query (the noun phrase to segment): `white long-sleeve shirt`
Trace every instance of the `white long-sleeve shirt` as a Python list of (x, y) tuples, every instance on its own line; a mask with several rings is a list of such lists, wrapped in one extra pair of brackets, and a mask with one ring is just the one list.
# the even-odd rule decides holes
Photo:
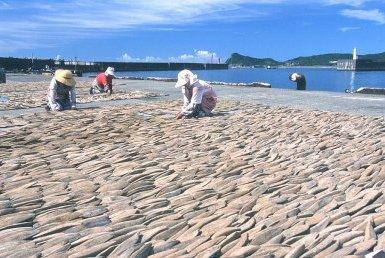
[[(56, 101), (61, 98), (60, 97), (58, 93), (58, 85), (55, 78), (53, 78), (50, 83), (48, 93), (48, 97), (47, 95), (49, 105), (53, 111), (61, 110), (64, 107), (61, 107), (59, 103)], [(76, 107), (76, 96), (75, 87), (70, 87), (69, 91), (69, 95), (70, 99), (69, 99), (71, 106), (72, 107)]]
[[(186, 87), (182, 87), (182, 91), (184, 99), (184, 104), (182, 110), (182, 112), (187, 112), (193, 109), (193, 108), (196, 104), (200, 104), (202, 103), (202, 99), (205, 92), (210, 90), (213, 88), (207, 82), (200, 80), (197, 81), (197, 82), (192, 85), (190, 90), (186, 89)], [(191, 90), (192, 91), (192, 95), (190, 97), (190, 95)]]

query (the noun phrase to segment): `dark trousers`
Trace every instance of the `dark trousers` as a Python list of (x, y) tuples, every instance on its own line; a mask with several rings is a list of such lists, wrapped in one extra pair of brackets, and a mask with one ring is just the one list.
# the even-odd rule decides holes
[(71, 103), (69, 99), (59, 99), (57, 100), (56, 100), (60, 105), (63, 111), (64, 110), (70, 110), (71, 108)]

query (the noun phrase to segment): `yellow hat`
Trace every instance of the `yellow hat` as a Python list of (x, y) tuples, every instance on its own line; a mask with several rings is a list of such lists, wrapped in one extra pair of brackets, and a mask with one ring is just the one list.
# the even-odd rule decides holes
[(56, 70), (55, 75), (55, 79), (61, 83), (62, 83), (68, 86), (72, 87), (76, 85), (76, 83), (74, 79), (71, 71), (69, 70), (64, 70), (58, 69), (60, 70)]

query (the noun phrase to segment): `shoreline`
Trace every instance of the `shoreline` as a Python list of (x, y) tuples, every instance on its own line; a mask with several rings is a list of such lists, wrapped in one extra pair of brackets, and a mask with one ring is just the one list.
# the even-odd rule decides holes
[[(272, 85), (268, 83), (264, 82), (241, 83), (234, 83), (218, 81), (205, 81), (208, 83), (212, 85), (229, 86), (236, 86), (249, 87), (268, 88), (272, 88)], [(145, 77), (127, 76), (119, 77), (119, 76), (115, 78), (117, 79), (124, 80), (132, 80), (147, 81), (168, 82), (177, 82), (177, 79), (173, 78), (161, 77)], [(89, 78), (95, 78), (95, 76), (89, 76)]]
[[(242, 87), (234, 86), (213, 86), (221, 101), (228, 100), (237, 101), (254, 104), (261, 104), (274, 107), (284, 107), (307, 110), (316, 110), (338, 112), (350, 114), (379, 117), (385, 116), (385, 97), (377, 95), (351, 94), (321, 91), (299, 91), (275, 88)], [(137, 91), (153, 93), (159, 96), (154, 99), (156, 102), (164, 100), (168, 101), (181, 99), (181, 92), (174, 88), (174, 82), (170, 82), (131, 80), (116, 80), (114, 88), (121, 92), (133, 92)], [(20, 82), (8, 81), (19, 85), (29, 86), (28, 81), (33, 81), (32, 85), (41, 85), (41, 98), (45, 100), (45, 93), (50, 77), (39, 76), (13, 77)], [(92, 104), (80, 105), (86, 107), (122, 106), (133, 101), (130, 100), (108, 101), (93, 102)], [(79, 78), (79, 83), (86, 85), (91, 83), (90, 78)], [(0, 115), (19, 113), (17, 110), (13, 111), (0, 111)], [(135, 103), (154, 101), (146, 99), (137, 99)], [(25, 93), (21, 92), (18, 100), (23, 101)], [(44, 112), (44, 108), (37, 108), (33, 112)], [(3, 95), (2, 90), (3, 89), (0, 85), (0, 95)], [(30, 112), (26, 108), (23, 113)]]

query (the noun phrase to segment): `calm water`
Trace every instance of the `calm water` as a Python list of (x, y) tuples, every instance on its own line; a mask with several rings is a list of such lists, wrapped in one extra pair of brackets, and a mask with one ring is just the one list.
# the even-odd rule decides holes
[[(286, 88), (295, 89), (295, 83), (288, 80), (288, 76), (294, 72), (298, 72), (303, 73), (306, 77), (308, 90), (319, 91), (329, 91), (342, 92), (348, 89), (358, 89), (359, 87), (368, 86), (372, 87), (385, 88), (385, 72), (346, 72), (340, 71), (330, 68), (282, 68), (276, 69), (249, 68), (245, 69), (213, 70), (206, 70), (194, 71), (200, 79), (210, 81), (220, 81), (238, 83), (244, 82), (247, 83), (259, 81), (271, 83), (273, 88)], [(144, 72), (116, 72), (117, 76), (159, 77), (176, 78), (178, 71), (148, 71)]]

